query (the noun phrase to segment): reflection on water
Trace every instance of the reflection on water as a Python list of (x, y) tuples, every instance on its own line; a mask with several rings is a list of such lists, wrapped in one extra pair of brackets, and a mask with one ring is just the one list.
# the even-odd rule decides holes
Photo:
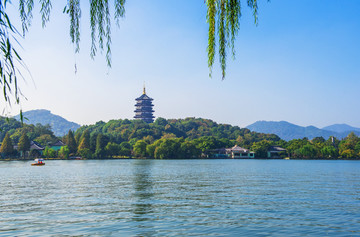
[(340, 236), (360, 235), (360, 162), (352, 161), (292, 161), (276, 160), (272, 161), (260, 160), (127, 160), (83, 161), (48, 161), (45, 167), (31, 167), (29, 162), (0, 162), (0, 235), (17, 236), (29, 235), (44, 236), (74, 235), (85, 236), (200, 236), (204, 235), (223, 236), (253, 235), (260, 236), (274, 235), (279, 236), (304, 235), (313, 236), (333, 235)]
[(151, 217), (150, 216), (152, 212), (152, 197), (154, 196), (153, 191), (153, 182), (151, 174), (151, 164), (152, 164), (151, 160), (136, 160), (132, 166), (133, 174), (134, 196), (133, 194), (134, 202), (133, 204), (134, 208), (133, 212), (134, 214), (133, 221), (150, 221)]

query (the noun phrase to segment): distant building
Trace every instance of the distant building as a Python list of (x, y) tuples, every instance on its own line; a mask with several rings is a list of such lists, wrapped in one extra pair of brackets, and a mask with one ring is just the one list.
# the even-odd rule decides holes
[(67, 144), (65, 144), (61, 141), (60, 140), (50, 146), (50, 148), (56, 151), (59, 151), (62, 147), (66, 145)]
[(40, 157), (43, 153), (43, 152), (45, 149), (45, 147), (44, 147), (38, 143), (34, 141), (31, 141), (30, 144), (30, 155), (33, 157)]
[(278, 146), (271, 146), (268, 151), (267, 154), (267, 158), (281, 158), (286, 153), (286, 149), (282, 148)]
[[(45, 147), (44, 147), (38, 143), (34, 141), (30, 141), (30, 146), (29, 151), (26, 151), (25, 156), (35, 157), (39, 157), (42, 156), (43, 152), (45, 149)], [(19, 151), (20, 157), (22, 157), (24, 156), (23, 151)], [(14, 149), (17, 150), (18, 150), (18, 145), (14, 145)]]
[(240, 147), (236, 145), (235, 146), (231, 148), (227, 148), (226, 151), (229, 154), (230, 158), (236, 159), (237, 158), (254, 158), (254, 155), (255, 153), (247, 149)]
[(213, 149), (206, 151), (206, 153), (205, 155), (209, 158), (221, 158), (240, 159), (248, 159), (253, 158), (255, 157), (255, 153), (247, 149), (235, 145), (235, 146), (231, 148), (227, 148)]
[(136, 119), (140, 119), (146, 122), (147, 123), (152, 123), (154, 120), (153, 112), (154, 112), (152, 103), (153, 99), (146, 95), (145, 85), (143, 89), (143, 94), (139, 97), (134, 100), (136, 100), (135, 109), (135, 114), (134, 118)]

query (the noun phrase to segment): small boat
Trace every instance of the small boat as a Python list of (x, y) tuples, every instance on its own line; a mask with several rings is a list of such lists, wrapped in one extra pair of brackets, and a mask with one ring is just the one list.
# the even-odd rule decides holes
[(41, 166), (45, 165), (44, 160), (45, 159), (35, 159), (34, 161), (36, 162), (31, 164), (33, 166)]

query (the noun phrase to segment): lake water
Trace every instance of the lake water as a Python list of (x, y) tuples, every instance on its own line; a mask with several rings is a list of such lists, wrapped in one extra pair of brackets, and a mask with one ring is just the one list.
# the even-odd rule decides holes
[(44, 167), (35, 167), (24, 161), (0, 162), (0, 236), (6, 236), (139, 236), (297, 236), (360, 236), (360, 161), (306, 161), (284, 160), (118, 160), (92, 161), (81, 160), (77, 161), (47, 161)]

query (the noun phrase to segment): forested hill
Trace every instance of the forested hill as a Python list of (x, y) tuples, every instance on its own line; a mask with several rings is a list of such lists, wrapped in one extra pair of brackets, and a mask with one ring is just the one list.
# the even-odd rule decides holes
[[(56, 136), (62, 136), (66, 134), (69, 130), (70, 129), (74, 131), (80, 127), (80, 125), (76, 123), (72, 122), (69, 121), (58, 115), (53, 114), (48, 110), (42, 109), (38, 109), (40, 110), (34, 110), (28, 111), (23, 113), (24, 120), (23, 121), (27, 124), (33, 124), (35, 125), (39, 123), (45, 126), (46, 124), (50, 125), (52, 130)], [(18, 115), (13, 117), (16, 118), (14, 119), (20, 120), (20, 116)]]
[(345, 138), (351, 131), (358, 135), (360, 134), (360, 129), (349, 126), (344, 124), (340, 125), (334, 125), (326, 127), (322, 129), (312, 126), (303, 127), (284, 121), (258, 121), (246, 127), (252, 131), (266, 133), (270, 133), (278, 135), (282, 139), (288, 141), (294, 139), (301, 139), (305, 137), (311, 140), (316, 137), (322, 137), (327, 139), (331, 136), (337, 137), (339, 139)]
[(339, 133), (344, 133), (349, 134), (351, 132), (360, 133), (360, 128), (353, 127), (349, 125), (345, 124), (335, 124), (333, 125), (327, 126), (322, 128), (322, 129), (330, 131), (333, 131)]
[(108, 136), (112, 142), (119, 143), (127, 141), (143, 139), (156, 140), (165, 136), (182, 138), (190, 140), (196, 139), (202, 137), (213, 137), (219, 139), (236, 140), (238, 144), (249, 148), (253, 142), (257, 142), (263, 140), (279, 141), (280, 139), (277, 135), (252, 132), (248, 129), (226, 124), (220, 124), (208, 119), (197, 118), (175, 119), (171, 119), (157, 118), (152, 124), (148, 124), (140, 120), (127, 120), (129, 119), (112, 120), (106, 123), (101, 121), (93, 125), (83, 126), (76, 131), (76, 135), (79, 136), (87, 129), (94, 138), (96, 134), (103, 134)]

